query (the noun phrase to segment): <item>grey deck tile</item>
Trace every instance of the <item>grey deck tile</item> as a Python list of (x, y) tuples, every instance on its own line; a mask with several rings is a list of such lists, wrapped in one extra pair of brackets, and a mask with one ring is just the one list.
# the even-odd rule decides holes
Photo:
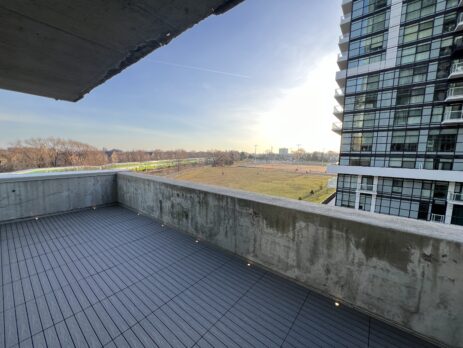
[(421, 340), (345, 307), (335, 308), (331, 300), (312, 293), (300, 286), (256, 267), (247, 267), (246, 262), (211, 247), (173, 229), (119, 207), (110, 207), (20, 222), (0, 225), (0, 256), (2, 275), (0, 281), (0, 346), (8, 347), (29, 345), (55, 347), (65, 346), (118, 347), (187, 346), (206, 347), (237, 346), (248, 347), (366, 346), (370, 329), (370, 346), (419, 347), (431, 346)]
[(94, 310), (93, 307), (90, 307), (85, 310), (84, 311), (86, 315), (86, 316), (99, 339), (102, 345), (109, 343), (112, 339), (105, 327)]
[(55, 325), (56, 333), (60, 342), (61, 347), (75, 347), (75, 345), (67, 327), (66, 323), (63, 321)]
[(93, 328), (93, 326), (88, 320), (84, 312), (79, 312), (75, 317), (89, 346), (92, 348), (101, 347), (101, 343)]
[(81, 348), (88, 347), (88, 344), (86, 338), (83, 334), (75, 317), (74, 316), (65, 320), (68, 329), (71, 336), (76, 347)]
[(106, 311), (104, 307), (99, 303), (92, 307), (96, 313), (111, 337), (113, 339), (120, 335), (123, 332), (118, 329), (118, 328), (111, 317)]
[(5, 347), (9, 347), (14, 345), (18, 343), (19, 342), (18, 337), (16, 317), (16, 312), (14, 308), (13, 308), (4, 312), (4, 321), (5, 339), (4, 337), (5, 343)]
[[(46, 338), (45, 337), (44, 332), (39, 332), (41, 333), (38, 333), (32, 337), (33, 347), (36, 348), (47, 348), (47, 344)], [(49, 347), (53, 347), (51, 344)]]
[[(147, 335), (140, 326), (138, 323), (137, 325), (133, 327), (133, 329), (125, 331), (123, 335), (127, 344), (127, 346), (123, 345), (121, 345), (122, 347), (139, 348), (146, 348), (141, 341), (142, 340), (146, 340), (149, 338)], [(116, 343), (119, 348), (119, 341), (120, 343), (119, 339)], [(146, 347), (151, 347), (154, 345), (148, 345)], [(139, 336), (141, 340), (138, 338)]]
[(26, 302), (27, 313), (29, 325), (30, 325), (31, 335), (35, 335), (43, 330), (39, 313), (36, 302), (37, 301), (34, 300)]

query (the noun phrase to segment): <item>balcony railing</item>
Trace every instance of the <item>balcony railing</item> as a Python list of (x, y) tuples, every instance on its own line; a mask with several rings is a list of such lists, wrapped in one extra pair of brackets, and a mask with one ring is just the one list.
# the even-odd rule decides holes
[(455, 77), (461, 74), (463, 74), (463, 62), (459, 62), (454, 62), (451, 67), (450, 74), (449, 78)]
[(348, 34), (344, 34), (339, 37), (339, 42), (338, 44), (341, 51), (347, 51), (350, 37), (351, 36), (347, 33)]
[(358, 188), (360, 190), (365, 191), (369, 191), (373, 192), (374, 190), (374, 186), (373, 184), (361, 183)]
[(455, 26), (455, 31), (459, 31), (459, 30), (463, 29), (463, 13), (460, 13), (457, 19), (456, 28)]
[(448, 89), (447, 96), (447, 100), (452, 100), (463, 99), (463, 86), (459, 86), (455, 87), (451, 87)]
[(335, 106), (333, 110), (333, 115), (341, 121), (343, 120), (343, 117), (344, 111), (341, 107), (337, 106)]
[(463, 110), (448, 110), (444, 112), (444, 116), (442, 122), (443, 123), (456, 123), (463, 122)]
[(349, 32), (350, 28), (351, 17), (351, 13), (349, 13), (347, 14), (342, 16), (340, 21), (340, 25), (342, 33), (345, 34)]
[(445, 215), (435, 214), (431, 214), (431, 221), (434, 222), (441, 223), (445, 223)]
[(338, 134), (341, 134), (342, 132), (342, 122), (334, 122), (332, 125), (332, 131)]
[(449, 201), (463, 202), (463, 193), (449, 193), (448, 198)]

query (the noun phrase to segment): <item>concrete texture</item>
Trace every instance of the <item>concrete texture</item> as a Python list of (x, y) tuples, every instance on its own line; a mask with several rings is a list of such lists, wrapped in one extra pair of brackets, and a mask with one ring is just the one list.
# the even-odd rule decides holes
[(0, 175), (0, 221), (6, 221), (52, 214), (90, 207), (116, 203), (116, 171), (98, 171), (100, 172), (63, 173), (28, 175)]
[(155, 218), (261, 265), (328, 296), (332, 296), (356, 308), (427, 338), (450, 346), (463, 347), (463, 302), (460, 297), (463, 292), (463, 229), (400, 218), (356, 212), (346, 209), (312, 204), (171, 180), (136, 174), (118, 173), (117, 190), (119, 203), (134, 210)]
[(119, 0), (106, 1), (100, 0), (40, 0), (3, 0), (0, 5), (0, 88), (66, 100), (75, 101), (97, 86), (159, 47), (166, 44), (186, 30), (213, 13), (220, 14), (231, 8), (243, 0), (141, 0), (137, 1)]

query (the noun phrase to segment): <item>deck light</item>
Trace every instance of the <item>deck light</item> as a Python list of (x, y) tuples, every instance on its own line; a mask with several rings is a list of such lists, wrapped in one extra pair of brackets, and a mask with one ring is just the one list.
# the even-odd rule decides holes
[(37, 217), (35, 217), (36, 222), (38, 220), (40, 219)]
[(247, 263), (247, 266), (250, 267), (252, 265), (249, 263)]
[(340, 305), (340, 303), (336, 301), (334, 303), (336, 307), (339, 307)]
[(195, 240), (195, 243), (199, 243), (199, 240)]

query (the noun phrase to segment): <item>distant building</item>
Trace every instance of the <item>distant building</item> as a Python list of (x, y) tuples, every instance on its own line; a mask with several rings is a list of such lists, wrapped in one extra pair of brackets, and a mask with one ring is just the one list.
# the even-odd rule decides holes
[(287, 148), (280, 148), (279, 151), (279, 155), (282, 156), (288, 156), (289, 154), (289, 149)]
[(354, 0), (342, 2), (344, 15), (341, 19), (341, 36), (339, 42), (341, 53), (338, 58), (339, 72), (335, 75), (340, 88), (336, 91), (335, 98), (343, 108), (335, 107), (334, 114), (343, 124), (333, 124), (333, 130), (341, 135), (339, 166), (331, 166), (328, 171), (338, 174), (336, 205), (373, 212), (451, 224), (463, 225), (463, 16), (460, 11), (462, 2), (457, 0)]

